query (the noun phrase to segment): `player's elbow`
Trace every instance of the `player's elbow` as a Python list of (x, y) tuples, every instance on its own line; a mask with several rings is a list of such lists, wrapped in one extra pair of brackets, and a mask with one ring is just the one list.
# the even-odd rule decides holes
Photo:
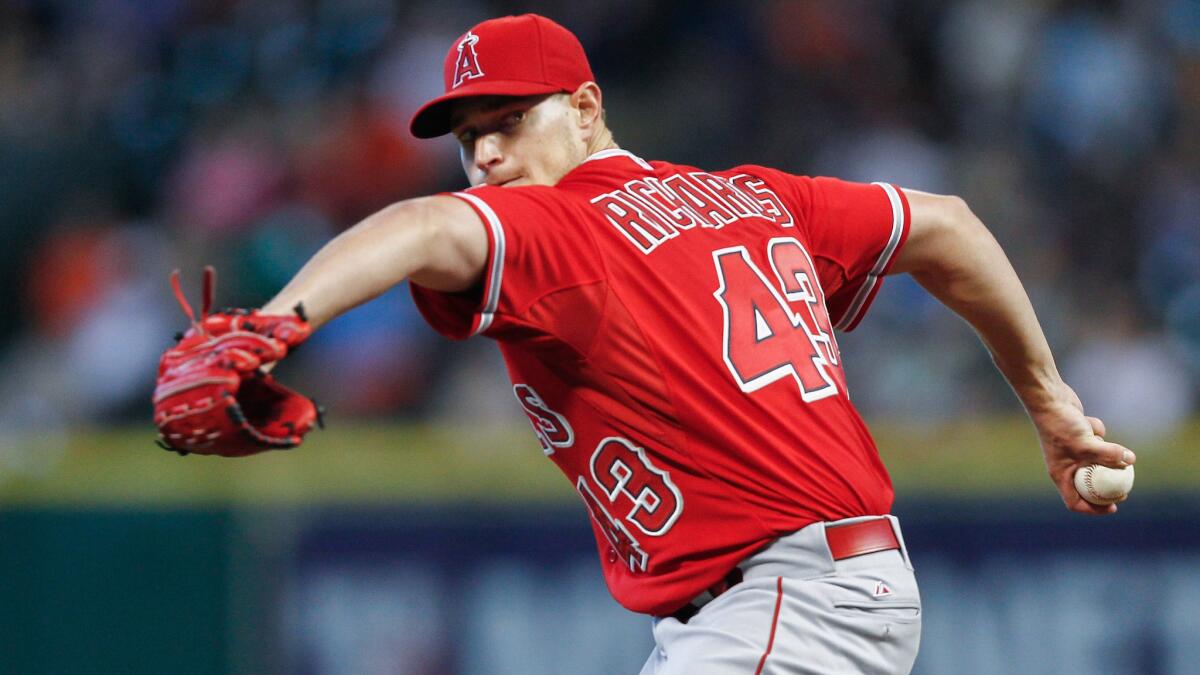
[(992, 248), (995, 244), (995, 240), (990, 231), (980, 218), (976, 215), (964, 199), (957, 196), (944, 196), (945, 222), (942, 227), (947, 231), (947, 236), (956, 238), (960, 246), (975, 248)]
[[(946, 237), (955, 237), (970, 233), (978, 226), (982, 225), (971, 209), (967, 202), (961, 197), (953, 195), (928, 195), (922, 199), (927, 226), (935, 236)], [(914, 214), (914, 225), (918, 220), (917, 214)]]
[(991, 236), (981, 221), (975, 215), (965, 200), (958, 196), (934, 194), (905, 190), (910, 209), (910, 230), (907, 242), (899, 253), (893, 272), (911, 273), (934, 272), (948, 265), (954, 265), (963, 251), (974, 247)]

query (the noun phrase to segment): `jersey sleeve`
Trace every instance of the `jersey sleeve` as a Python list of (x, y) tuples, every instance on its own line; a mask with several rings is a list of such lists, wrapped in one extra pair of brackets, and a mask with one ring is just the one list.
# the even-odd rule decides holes
[(767, 177), (797, 215), (797, 226), (805, 235), (825, 295), (831, 321), (836, 329), (849, 331), (857, 327), (881, 287), (882, 279), (888, 272), (905, 242), (910, 231), (910, 214), (907, 200), (902, 190), (889, 183), (854, 183), (833, 178), (796, 176), (772, 171)]
[(449, 338), (462, 339), (481, 334), (499, 339), (542, 329), (537, 316), (530, 316), (529, 308), (540, 299), (556, 291), (604, 280), (604, 268), (591, 236), (581, 224), (580, 206), (560, 191), (547, 187), (525, 187), (511, 188), (484, 187), (449, 194), (464, 201), (473, 208), (483, 222), (488, 240), (488, 253), (482, 278), (474, 288), (458, 293), (445, 293), (410, 283), (418, 309), (435, 330)]

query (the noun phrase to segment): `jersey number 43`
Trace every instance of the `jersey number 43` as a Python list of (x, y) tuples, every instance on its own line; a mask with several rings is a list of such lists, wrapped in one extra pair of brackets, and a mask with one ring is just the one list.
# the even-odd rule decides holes
[(743, 392), (752, 392), (788, 376), (794, 379), (804, 401), (811, 402), (838, 394), (838, 352), (824, 299), (811, 258), (798, 240), (788, 237), (772, 238), (767, 245), (767, 257), (774, 275), (774, 282), (754, 263), (745, 245), (720, 249), (712, 253), (720, 285), (713, 295), (722, 308), (724, 317), (723, 342), (723, 360)]

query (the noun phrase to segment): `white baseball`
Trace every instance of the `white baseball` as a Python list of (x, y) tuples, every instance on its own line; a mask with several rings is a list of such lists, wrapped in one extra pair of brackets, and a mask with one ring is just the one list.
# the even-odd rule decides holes
[(1134, 469), (1133, 465), (1120, 469), (1114, 469), (1100, 465), (1091, 465), (1080, 468), (1075, 474), (1074, 481), (1076, 489), (1085, 500), (1096, 505), (1106, 505), (1115, 503), (1128, 495), (1132, 488), (1134, 480)]

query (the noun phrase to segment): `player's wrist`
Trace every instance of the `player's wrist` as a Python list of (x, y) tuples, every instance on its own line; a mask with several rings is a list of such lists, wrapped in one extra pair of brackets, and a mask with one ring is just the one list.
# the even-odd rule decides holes
[(1055, 370), (1048, 370), (1035, 374), (1031, 373), (1023, 378), (1009, 378), (1010, 383), (1023, 406), (1031, 414), (1058, 409), (1065, 405), (1073, 405), (1077, 400), (1072, 390), (1068, 387)]
[(1018, 396), (1026, 410), (1031, 414), (1035, 414), (1057, 410), (1069, 404), (1068, 400), (1050, 389), (1039, 389), (1030, 391), (1019, 392)]

